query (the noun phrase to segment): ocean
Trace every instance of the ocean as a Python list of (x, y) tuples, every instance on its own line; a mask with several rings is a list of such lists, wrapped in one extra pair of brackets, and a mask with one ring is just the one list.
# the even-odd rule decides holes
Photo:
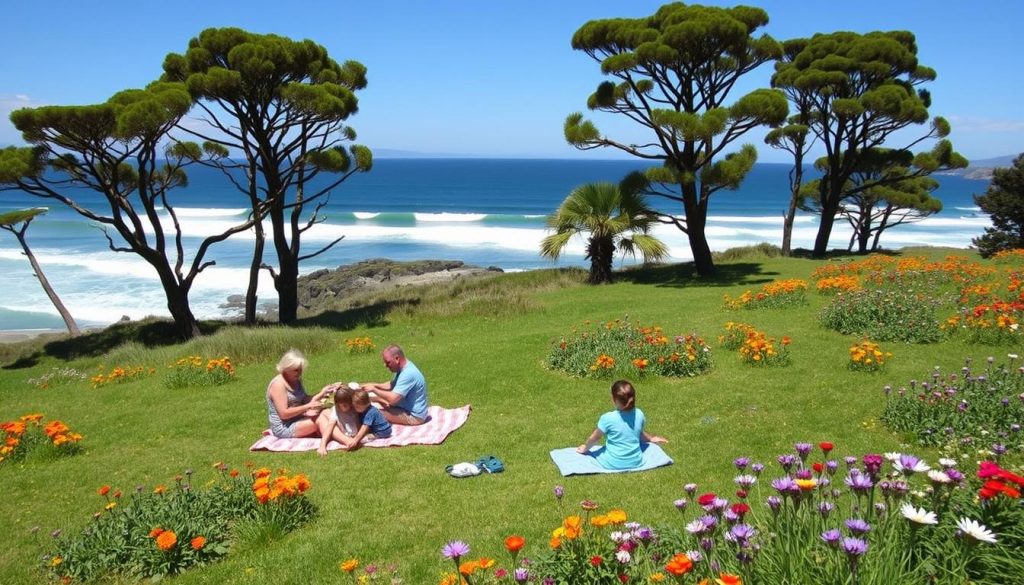
[[(335, 189), (323, 213), (325, 221), (304, 234), (303, 253), (309, 253), (341, 236), (345, 238), (330, 250), (301, 264), (302, 273), (372, 258), (461, 260), (469, 264), (518, 271), (560, 266), (586, 266), (582, 240), (572, 242), (557, 263), (539, 256), (539, 243), (546, 234), (544, 220), (574, 187), (591, 181), (618, 181), (628, 172), (645, 167), (643, 162), (625, 160), (379, 159), (369, 173), (357, 174)], [(45, 205), (50, 211), (32, 222), (27, 232), (28, 243), (53, 287), (81, 326), (106, 325), (126, 316), (135, 319), (150, 315), (168, 315), (156, 272), (134, 254), (110, 252), (102, 231), (67, 208), (19, 191), (0, 194), (0, 212)], [(782, 219), (788, 200), (788, 164), (757, 164), (739, 189), (719, 192), (712, 196), (706, 233), (713, 251), (762, 242), (780, 244)], [(984, 192), (988, 182), (939, 175), (940, 188), (934, 194), (945, 204), (942, 212), (919, 223), (896, 227), (881, 236), (884, 248), (929, 245), (966, 248), (990, 223), (973, 202), (972, 195)], [(184, 230), (186, 254), (195, 249), (200, 239), (244, 220), (248, 202), (215, 170), (191, 167), (188, 186), (172, 194)], [(14, 236), (0, 231), (0, 273), (5, 274), (4, 294), (0, 300), (0, 330), (62, 328), (64, 324), (44, 293)], [(191, 297), (194, 312), (202, 319), (232, 314), (222, 307), (229, 295), (244, 294), (252, 243), (251, 234), (242, 234), (212, 247), (207, 257), (217, 263), (198, 276)], [(672, 262), (692, 259), (685, 234), (666, 224), (654, 232), (670, 247)], [(817, 217), (799, 213), (793, 235), (794, 247), (812, 248), (817, 228)], [(851, 231), (844, 221), (837, 221), (830, 247), (846, 247)], [(261, 301), (277, 301), (269, 276), (263, 275), (259, 294)], [(657, 208), (680, 213), (671, 201), (650, 200)], [(81, 201), (91, 206), (103, 202), (97, 195), (81, 193)], [(272, 260), (272, 246), (268, 242), (267, 259)], [(631, 261), (616, 260), (617, 266)]]

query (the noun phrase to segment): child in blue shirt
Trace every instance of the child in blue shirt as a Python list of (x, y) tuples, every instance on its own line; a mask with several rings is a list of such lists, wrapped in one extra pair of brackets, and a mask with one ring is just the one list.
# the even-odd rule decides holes
[(363, 440), (391, 437), (392, 427), (379, 410), (371, 404), (368, 392), (361, 390), (354, 390), (349, 387), (341, 386), (334, 391), (334, 406), (330, 414), (330, 420), (334, 423), (330, 433), (322, 437), (318, 452), (323, 456), (327, 454), (327, 445), (332, 438), (351, 451), (360, 448)]
[(642, 443), (664, 444), (668, 441), (662, 437), (648, 434), (644, 429), (645, 421), (644, 413), (635, 406), (635, 389), (629, 381), (617, 380), (611, 387), (612, 400), (616, 410), (606, 413), (600, 417), (596, 428), (587, 440), (576, 449), (579, 454), (588, 454), (593, 446), (599, 442), (602, 437), (606, 437), (604, 448), (597, 451), (594, 455), (598, 463), (607, 469), (621, 470), (639, 467), (642, 462)]

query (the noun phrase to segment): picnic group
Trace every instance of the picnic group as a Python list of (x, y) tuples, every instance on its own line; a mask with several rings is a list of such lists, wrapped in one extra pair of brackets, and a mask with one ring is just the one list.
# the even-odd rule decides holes
[[(391, 437), (393, 425), (419, 426), (429, 422), (427, 383), (423, 373), (405, 354), (400, 346), (392, 344), (381, 351), (383, 365), (394, 375), (388, 381), (376, 383), (335, 383), (327, 385), (315, 394), (307, 394), (302, 382), (302, 374), (308, 367), (308, 361), (299, 350), (291, 349), (284, 353), (276, 366), (277, 374), (268, 384), (266, 395), (270, 431), (276, 438), (287, 439), (319, 436), (320, 440), (318, 451), (321, 456), (327, 455), (330, 442), (335, 441), (348, 450), (358, 449), (367, 441)], [(614, 409), (602, 415), (588, 438), (575, 449), (579, 455), (593, 458), (603, 468), (610, 470), (629, 470), (641, 466), (644, 446), (649, 443), (662, 444), (667, 442), (666, 438), (648, 433), (645, 428), (646, 418), (642, 410), (636, 407), (636, 389), (628, 380), (618, 380), (612, 384), (610, 394)]]

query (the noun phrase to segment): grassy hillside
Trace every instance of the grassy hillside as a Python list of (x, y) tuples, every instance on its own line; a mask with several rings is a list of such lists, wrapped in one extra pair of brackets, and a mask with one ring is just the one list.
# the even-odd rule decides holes
[[(210, 465), (220, 461), (239, 468), (246, 463), (307, 473), (313, 486), (309, 496), (321, 510), (315, 521), (281, 539), (244, 538), (223, 561), (182, 574), (175, 583), (241, 583), (340, 582), (338, 562), (355, 556), (365, 562), (396, 563), (408, 583), (434, 583), (441, 569), (440, 546), (453, 538), (471, 543), (475, 553), (500, 558), (502, 539), (513, 532), (525, 536), (530, 547), (542, 548), (561, 517), (551, 491), (556, 484), (565, 486), (567, 503), (589, 498), (655, 525), (678, 521), (672, 504), (687, 482), (731, 492), (732, 459), (744, 454), (767, 462), (797, 441), (834, 441), (838, 455), (899, 450), (903, 440), (878, 423), (885, 384), (897, 386), (926, 377), (935, 366), (956, 370), (968, 355), (978, 360), (1017, 349), (972, 347), (956, 339), (922, 345), (883, 343), (894, 355), (884, 371), (872, 374), (848, 370), (849, 346), (860, 339), (823, 329), (816, 316), (829, 298), (808, 291), (809, 305), (788, 310), (725, 311), (721, 300), (780, 278), (808, 278), (823, 262), (794, 258), (741, 257), (720, 263), (720, 276), (701, 280), (677, 265), (624, 272), (613, 286), (586, 287), (583, 271), (557, 270), (500, 275), (423, 290), (403, 289), (357, 300), (350, 308), (305, 320), (301, 327), (246, 330), (210, 324), (211, 335), (187, 344), (168, 344), (156, 326), (109, 332), (81, 341), (4, 348), (11, 364), (0, 371), (0, 421), (37, 411), (62, 420), (84, 436), (84, 452), (74, 457), (0, 465), (0, 522), (5, 528), (7, 546), (0, 549), (0, 583), (33, 583), (42, 579), (37, 564), (52, 529), (79, 530), (102, 505), (96, 489), (105, 483), (126, 490), (163, 483), (191, 468), (199, 479), (213, 477)], [(348, 354), (343, 340), (368, 335), (379, 348), (397, 341), (428, 377), (431, 403), (447, 406), (473, 405), (469, 422), (442, 445), (336, 452), (329, 455), (251, 453), (247, 450), (267, 425), (264, 391), (280, 354), (291, 345), (305, 350), (312, 361), (304, 381), (311, 390), (336, 380), (386, 380), (378, 353)], [(645, 473), (562, 478), (547, 455), (551, 448), (579, 445), (610, 406), (607, 381), (573, 379), (544, 367), (545, 355), (559, 339), (584, 322), (627, 318), (662, 328), (669, 335), (697, 332), (714, 347), (714, 369), (707, 375), (683, 379), (637, 378), (638, 404), (647, 414), (649, 430), (667, 437), (674, 465)], [(792, 365), (782, 368), (752, 368), (716, 345), (725, 322), (740, 320), (776, 336), (791, 336)], [(212, 357), (230, 356), (237, 365), (237, 380), (218, 388), (168, 390), (160, 383), (168, 364), (193, 354)], [(94, 389), (86, 382), (40, 389), (27, 382), (58, 367), (72, 367), (90, 374), (117, 365), (155, 367), (157, 374)], [(456, 480), (445, 475), (445, 465), (494, 453), (506, 462), (505, 474)], [(910, 250), (939, 258), (948, 250)], [(126, 336), (143, 338), (120, 346)]]

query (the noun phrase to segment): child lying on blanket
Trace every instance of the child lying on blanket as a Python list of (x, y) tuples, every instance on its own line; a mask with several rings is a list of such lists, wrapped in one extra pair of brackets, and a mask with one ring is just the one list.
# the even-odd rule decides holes
[(613, 383), (611, 390), (612, 400), (616, 410), (606, 413), (600, 417), (596, 428), (587, 440), (576, 449), (578, 453), (585, 454), (604, 437), (606, 437), (604, 449), (595, 456), (596, 461), (604, 468), (617, 470), (632, 469), (641, 465), (642, 461), (641, 443), (649, 443), (663, 444), (668, 442), (665, 438), (649, 434), (644, 430), (645, 420), (644, 412), (635, 407), (635, 389), (629, 381), (620, 380)]
[(318, 452), (322, 456), (326, 456), (328, 443), (332, 439), (339, 442), (349, 450), (356, 450), (362, 446), (362, 441), (390, 437), (392, 433), (391, 425), (377, 408), (371, 404), (368, 392), (361, 390), (353, 390), (347, 387), (340, 387), (334, 393), (334, 407), (331, 412), (331, 418), (334, 423), (331, 428), (331, 432), (322, 436)]

